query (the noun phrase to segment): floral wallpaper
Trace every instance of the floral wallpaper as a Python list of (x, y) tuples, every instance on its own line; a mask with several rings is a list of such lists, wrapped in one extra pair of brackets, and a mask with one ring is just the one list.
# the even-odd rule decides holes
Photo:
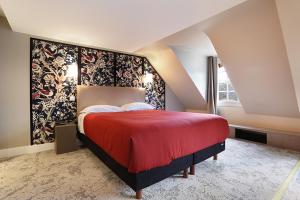
[(76, 101), (75, 97), (76, 93), (76, 80), (67, 76), (67, 71), (70, 66), (77, 63), (78, 47), (33, 39), (31, 42), (31, 107), (31, 116), (32, 144), (40, 144), (54, 141), (54, 129), (56, 121), (73, 121), (76, 117)]
[(117, 54), (116, 59), (116, 86), (123, 87), (142, 87), (143, 67), (143, 58), (141, 57), (129, 55), (121, 54)]
[(164, 110), (165, 108), (165, 83), (158, 73), (156, 71), (154, 68), (146, 58), (144, 58), (144, 68), (145, 74), (152, 74), (152, 82), (146, 83), (145, 85), (146, 91), (145, 102), (150, 104), (154, 106), (156, 109), (160, 110)]
[[(77, 84), (90, 85), (129, 87), (146, 87), (146, 93), (145, 102), (149, 103), (157, 109), (165, 109), (165, 83), (147, 59), (143, 57), (125, 54), (109, 51), (76, 46), (37, 39), (31, 39), (31, 135), (32, 144), (40, 144), (54, 142), (54, 133), (55, 123), (59, 121), (74, 121), (76, 118), (76, 94), (77, 78), (79, 79)], [(78, 77), (71, 76), (67, 73), (71, 67), (79, 69), (79, 73)], [(143, 83), (143, 75), (148, 74), (152, 74), (152, 82), (147, 83)]]
[(114, 86), (115, 80), (114, 58), (114, 54), (115, 53), (106, 51), (86, 48), (81, 48), (80, 53), (81, 53), (80, 58), (80, 63), (81, 67), (80, 71), (81, 75), (81, 84), (85, 85), (89, 85), (94, 86), (92, 85), (109, 86)]

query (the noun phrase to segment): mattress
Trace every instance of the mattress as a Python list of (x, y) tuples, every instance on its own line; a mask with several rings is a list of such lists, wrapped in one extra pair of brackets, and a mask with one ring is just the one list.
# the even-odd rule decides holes
[(88, 113), (80, 113), (78, 116), (78, 121), (77, 119), (78, 123), (78, 129), (80, 133), (85, 134), (84, 131), (84, 119), (87, 114), (90, 114)]
[(82, 129), (85, 135), (100, 147), (117, 162), (128, 169), (128, 172), (137, 173), (157, 167), (168, 165), (173, 160), (193, 153), (218, 143), (225, 141), (229, 134), (229, 129), (227, 120), (219, 116), (215, 115), (183, 112), (172, 112), (151, 110), (145, 111), (134, 111), (107, 113), (93, 113), (85, 114), (82, 118), (83, 124)]

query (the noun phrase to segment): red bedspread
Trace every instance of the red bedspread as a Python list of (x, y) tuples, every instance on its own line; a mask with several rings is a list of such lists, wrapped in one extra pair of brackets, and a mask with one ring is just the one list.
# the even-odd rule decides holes
[(229, 136), (229, 130), (227, 121), (222, 117), (214, 115), (183, 112), (178, 112), (156, 111), (153, 110), (149, 111), (136, 111), (109, 113), (92, 113), (87, 115), (84, 119), (84, 128), (85, 134), (105, 151), (116, 161), (121, 165), (127, 168), (129, 172), (136, 173), (156, 167), (168, 165), (172, 160), (195, 152), (210, 146), (224, 141)]

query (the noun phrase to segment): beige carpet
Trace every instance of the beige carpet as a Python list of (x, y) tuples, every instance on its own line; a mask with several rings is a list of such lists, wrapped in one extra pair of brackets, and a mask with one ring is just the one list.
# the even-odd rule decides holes
[[(272, 199), (278, 188), (287, 177), (299, 158), (300, 154), (263, 145), (230, 139), (227, 142), (226, 151), (220, 154), (217, 162), (210, 159), (196, 166), (196, 175), (186, 179), (176, 176), (171, 177), (160, 182), (145, 189), (143, 194), (144, 199), (158, 200), (163, 199), (182, 199), (186, 200), (211, 199), (260, 199), (265, 200)], [(54, 151), (50, 151), (34, 154), (23, 155), (0, 162), (0, 200), (20, 199), (22, 200), (31, 199), (95, 199), (116, 200), (133, 198), (134, 192), (108, 169), (104, 164), (87, 149), (82, 149), (78, 151), (57, 156)], [(300, 176), (298, 172), (284, 196), (284, 200), (300, 200)]]

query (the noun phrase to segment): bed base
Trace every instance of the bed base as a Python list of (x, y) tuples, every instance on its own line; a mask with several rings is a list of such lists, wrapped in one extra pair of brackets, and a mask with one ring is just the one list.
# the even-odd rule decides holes
[(122, 180), (131, 188), (136, 192), (136, 198), (141, 200), (142, 196), (142, 189), (154, 184), (169, 177), (182, 171), (183, 171), (183, 177), (186, 178), (188, 177), (188, 168), (190, 168), (190, 174), (195, 174), (195, 164), (196, 164), (221, 152), (225, 149), (225, 142), (213, 145), (205, 149), (189, 155), (173, 160), (169, 165), (161, 167), (157, 167), (152, 169), (137, 173), (132, 173), (128, 172), (128, 169), (124, 167), (119, 164), (113, 159), (101, 148), (91, 140), (83, 134), (78, 133), (78, 137), (84, 144), (87, 147), (106, 165)]
[(217, 160), (218, 156), (218, 152), (219, 153), (225, 150), (225, 141), (221, 143), (219, 143), (217, 144), (212, 146), (196, 152), (193, 155), (193, 163), (194, 165), (199, 163), (213, 156), (213, 159), (216, 160)]

